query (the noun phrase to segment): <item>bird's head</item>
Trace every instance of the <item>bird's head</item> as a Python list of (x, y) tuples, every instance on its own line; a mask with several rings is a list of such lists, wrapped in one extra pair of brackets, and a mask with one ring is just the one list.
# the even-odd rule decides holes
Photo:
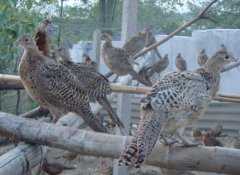
[(103, 32), (105, 33), (102, 33), (101, 39), (107, 42), (111, 42), (112, 41), (112, 37), (109, 33)]
[(201, 49), (200, 52), (201, 54), (205, 54), (205, 49)]
[(31, 49), (36, 48), (36, 46), (35, 42), (31, 36), (29, 35), (25, 35), (21, 36), (17, 41), (17, 44), (24, 49)]
[(231, 53), (229, 53), (224, 45), (221, 45), (221, 48), (207, 61), (206, 66), (211, 69), (221, 71), (224, 66), (232, 62), (236, 62), (237, 60), (233, 57)]

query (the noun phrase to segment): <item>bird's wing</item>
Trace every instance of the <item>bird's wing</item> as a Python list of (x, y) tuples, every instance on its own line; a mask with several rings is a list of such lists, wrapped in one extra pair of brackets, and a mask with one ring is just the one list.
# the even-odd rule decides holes
[(175, 72), (167, 74), (163, 79), (159, 81), (154, 85), (153, 86), (152, 90), (147, 96), (143, 98), (141, 102), (143, 107), (146, 106), (150, 105), (154, 110), (181, 110), (185, 105), (185, 97), (187, 96), (190, 98), (194, 98), (190, 96), (193, 95), (200, 93), (201, 94), (205, 94), (206, 89), (204, 80), (199, 74), (191, 72)]
[(69, 68), (69, 69), (77, 78), (79, 82), (79, 84), (83, 90), (91, 94), (89, 95), (97, 96), (102, 95), (106, 95), (111, 93), (110, 85), (108, 79), (101, 74), (97, 72), (92, 70), (92, 69), (85, 66), (73, 63), (69, 63), (71, 64), (64, 65)]
[(37, 76), (38, 81), (36, 82), (38, 90), (42, 93), (44, 97), (48, 98), (48, 102), (49, 100), (53, 105), (56, 104), (56, 106), (69, 105), (69, 107), (78, 105), (81, 102), (88, 102), (88, 98), (85, 94), (84, 96), (84, 92), (81, 88), (80, 82), (78, 80), (66, 67), (60, 64), (51, 63), (49, 64), (42, 64), (39, 68), (39, 72)]

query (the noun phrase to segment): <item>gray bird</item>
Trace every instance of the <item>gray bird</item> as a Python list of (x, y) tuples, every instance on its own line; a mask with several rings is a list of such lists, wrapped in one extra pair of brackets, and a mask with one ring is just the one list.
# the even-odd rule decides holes
[(107, 132), (107, 130), (102, 124), (99, 119), (95, 117), (91, 110), (89, 103), (89, 98), (81, 87), (81, 83), (78, 79), (68, 68), (63, 65), (58, 63), (52, 59), (48, 57), (43, 55), (38, 49), (33, 39), (29, 36), (26, 35), (21, 37), (18, 41), (20, 45), (24, 50), (19, 67), (19, 74), (22, 82), (28, 94), (42, 106), (48, 108), (51, 114), (53, 110), (58, 111), (74, 112), (82, 117), (87, 124), (94, 130), (100, 132)]
[(186, 60), (182, 57), (181, 53), (178, 53), (177, 58), (176, 56), (175, 64), (178, 72), (179, 71), (180, 72), (188, 70), (187, 69), (187, 64)]
[[(190, 71), (177, 72), (169, 73), (153, 86), (151, 92), (141, 100), (141, 116), (137, 131), (133, 137), (132, 141), (128, 144), (120, 155), (119, 164), (124, 165), (138, 167), (145, 161), (146, 157), (150, 155), (160, 135), (162, 135), (169, 130), (168, 124), (171, 120), (173, 115), (175, 120), (181, 119), (184, 121), (181, 126), (177, 121), (175, 133), (180, 128), (199, 118), (206, 110), (209, 104), (213, 98), (212, 93), (214, 83), (217, 75), (220, 75), (220, 72), (224, 65), (228, 64), (234, 60), (226, 50), (220, 49), (209, 60), (203, 68), (206, 74), (202, 74)], [(182, 112), (185, 118), (180, 118)]]
[(205, 49), (201, 49), (198, 56), (197, 61), (199, 66), (204, 66), (202, 65), (206, 64), (207, 60), (208, 60), (208, 56), (206, 54)]

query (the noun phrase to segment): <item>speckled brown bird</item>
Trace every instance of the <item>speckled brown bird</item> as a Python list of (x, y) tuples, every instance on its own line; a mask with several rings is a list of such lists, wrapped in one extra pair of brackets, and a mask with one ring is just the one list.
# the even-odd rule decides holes
[(129, 57), (130, 59), (130, 57), (124, 49), (113, 47), (112, 43), (112, 39), (110, 35), (105, 33), (102, 37), (105, 41), (104, 45), (103, 43), (102, 52), (103, 58), (105, 63), (111, 71), (119, 76), (123, 76), (129, 74), (135, 79), (139, 81), (141, 83), (147, 86), (151, 86), (152, 85), (151, 81), (146, 82), (143, 80), (141, 78), (138, 74), (133, 68), (133, 67), (130, 63)]
[(216, 137), (212, 136), (211, 135), (209, 132), (202, 132), (202, 134), (201, 139), (204, 145), (207, 146), (220, 146), (222, 147), (223, 145)]
[[(213, 87), (213, 82), (215, 82), (216, 77), (225, 65), (235, 60), (229, 54), (226, 50), (220, 49), (211, 57), (203, 68), (206, 74), (200, 74), (193, 71), (173, 72), (166, 75), (158, 82), (153, 86), (151, 92), (144, 97), (141, 101), (141, 116), (137, 131), (133, 137), (132, 141), (128, 144), (120, 155), (119, 164), (124, 165), (138, 167), (145, 161), (146, 157), (150, 155), (160, 135), (162, 136), (169, 128), (167, 127), (168, 123), (172, 118), (184, 120), (183, 125), (177, 126), (185, 128), (187, 124), (199, 118), (206, 110), (213, 97), (211, 92)], [(183, 113), (183, 115), (178, 115)]]
[(151, 66), (144, 66), (139, 72), (139, 76), (140, 76), (146, 79), (150, 79), (153, 75), (155, 73), (159, 73), (163, 71), (168, 67), (169, 63), (168, 55), (166, 54), (165, 56)]
[(95, 70), (96, 72), (98, 68), (97, 67), (97, 63), (91, 59), (89, 55), (85, 54), (83, 56), (84, 63)]
[(207, 61), (208, 60), (208, 56), (206, 54), (205, 49), (201, 49), (197, 58), (197, 61), (199, 66), (203, 66)]
[(92, 65), (89, 65), (85, 63), (80, 64), (72, 62), (69, 54), (65, 54), (67, 49), (61, 48), (61, 50), (58, 50), (59, 55), (62, 57), (62, 61), (59, 62), (66, 67), (73, 74), (77, 77), (80, 83), (79, 85), (86, 95), (87, 96), (88, 96), (90, 101), (93, 102), (97, 101), (108, 113), (110, 117), (114, 124), (116, 124), (120, 129), (122, 133), (122, 134), (126, 135), (127, 133), (123, 124), (118, 116), (111, 106), (107, 98), (107, 95), (110, 95), (112, 92), (108, 79), (98, 72), (96, 70)]
[[(48, 108), (52, 115), (52, 110), (61, 111), (74, 112), (81, 116), (88, 125), (94, 130), (100, 132), (107, 132), (107, 130), (102, 124), (94, 115), (91, 111), (89, 103), (89, 98), (81, 87), (81, 83), (75, 75), (67, 68), (61, 64), (48, 57), (43, 55), (38, 49), (34, 41), (30, 36), (24, 35), (17, 41), (24, 50), (19, 67), (19, 74), (22, 82), (28, 94), (42, 106)], [(55, 117), (55, 121), (57, 120)]]
[(140, 32), (135, 36), (131, 37), (123, 46), (123, 48), (126, 52), (128, 55), (133, 56), (145, 47), (147, 47), (155, 43), (156, 41), (155, 37), (154, 36), (150, 30), (146, 28), (144, 31)]
[(175, 61), (175, 65), (177, 69), (178, 72), (186, 71), (187, 69), (187, 64), (186, 60), (182, 57), (181, 53), (178, 53), (178, 54)]

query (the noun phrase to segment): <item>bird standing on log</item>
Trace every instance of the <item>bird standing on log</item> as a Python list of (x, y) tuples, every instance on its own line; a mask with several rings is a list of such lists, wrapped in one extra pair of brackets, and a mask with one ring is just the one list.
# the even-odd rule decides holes
[(178, 72), (186, 71), (187, 69), (187, 64), (186, 60), (182, 57), (181, 53), (178, 53), (177, 58), (176, 56), (175, 64)]
[(130, 63), (129, 57), (130, 59), (130, 57), (124, 49), (118, 48), (113, 47), (112, 43), (112, 39), (110, 35), (105, 33), (102, 37), (105, 41), (105, 42), (103, 45), (102, 52), (103, 58), (105, 63), (111, 71), (119, 76), (123, 76), (129, 74), (135, 79), (139, 81), (141, 83), (147, 86), (151, 86), (152, 84), (150, 80), (148, 81), (142, 80), (140, 76), (138, 74), (133, 68), (133, 67)]
[(108, 79), (103, 76), (102, 74), (98, 73), (94, 67), (85, 63), (80, 64), (72, 62), (70, 56), (67, 56), (64, 54), (65, 52), (63, 48), (60, 50), (58, 50), (58, 54), (65, 59), (61, 60), (61, 64), (65, 66), (71, 73), (75, 75), (80, 83), (79, 85), (84, 92), (89, 98), (90, 101), (93, 102), (97, 101), (108, 113), (110, 117), (114, 124), (116, 124), (120, 129), (122, 133), (122, 134), (126, 135), (127, 133), (123, 124), (120, 119), (116, 113), (113, 109), (107, 98), (107, 95), (110, 95), (112, 92)]
[[(107, 130), (101, 123), (94, 115), (91, 110), (89, 103), (89, 98), (81, 87), (81, 83), (75, 75), (67, 68), (63, 65), (58, 63), (52, 59), (48, 57), (43, 55), (38, 49), (33, 39), (29, 36), (26, 35), (21, 37), (18, 41), (20, 45), (24, 50), (19, 67), (19, 73), (23, 84), (29, 95), (35, 100), (40, 103), (41, 106), (48, 108), (51, 112), (54, 108), (58, 111), (74, 112), (81, 116), (88, 125), (94, 130), (100, 132), (107, 132)], [(54, 115), (55, 121), (58, 119)]]
[[(152, 87), (152, 91), (145, 97), (141, 101), (141, 118), (136, 132), (132, 140), (123, 151), (120, 157), (119, 162), (120, 165), (124, 165), (138, 167), (145, 161), (146, 157), (150, 155), (160, 135), (165, 132), (168, 121), (171, 121), (171, 115), (174, 114), (185, 113), (184, 115), (185, 125), (180, 127), (185, 127), (190, 122), (199, 118), (206, 110), (212, 98), (213, 83), (215, 82), (216, 76), (220, 75), (220, 71), (222, 70), (223, 66), (235, 60), (233, 58), (226, 49), (221, 49), (214, 54), (207, 62), (204, 66), (205, 74), (187, 71), (169, 73)], [(181, 116), (175, 116), (176, 118)]]

